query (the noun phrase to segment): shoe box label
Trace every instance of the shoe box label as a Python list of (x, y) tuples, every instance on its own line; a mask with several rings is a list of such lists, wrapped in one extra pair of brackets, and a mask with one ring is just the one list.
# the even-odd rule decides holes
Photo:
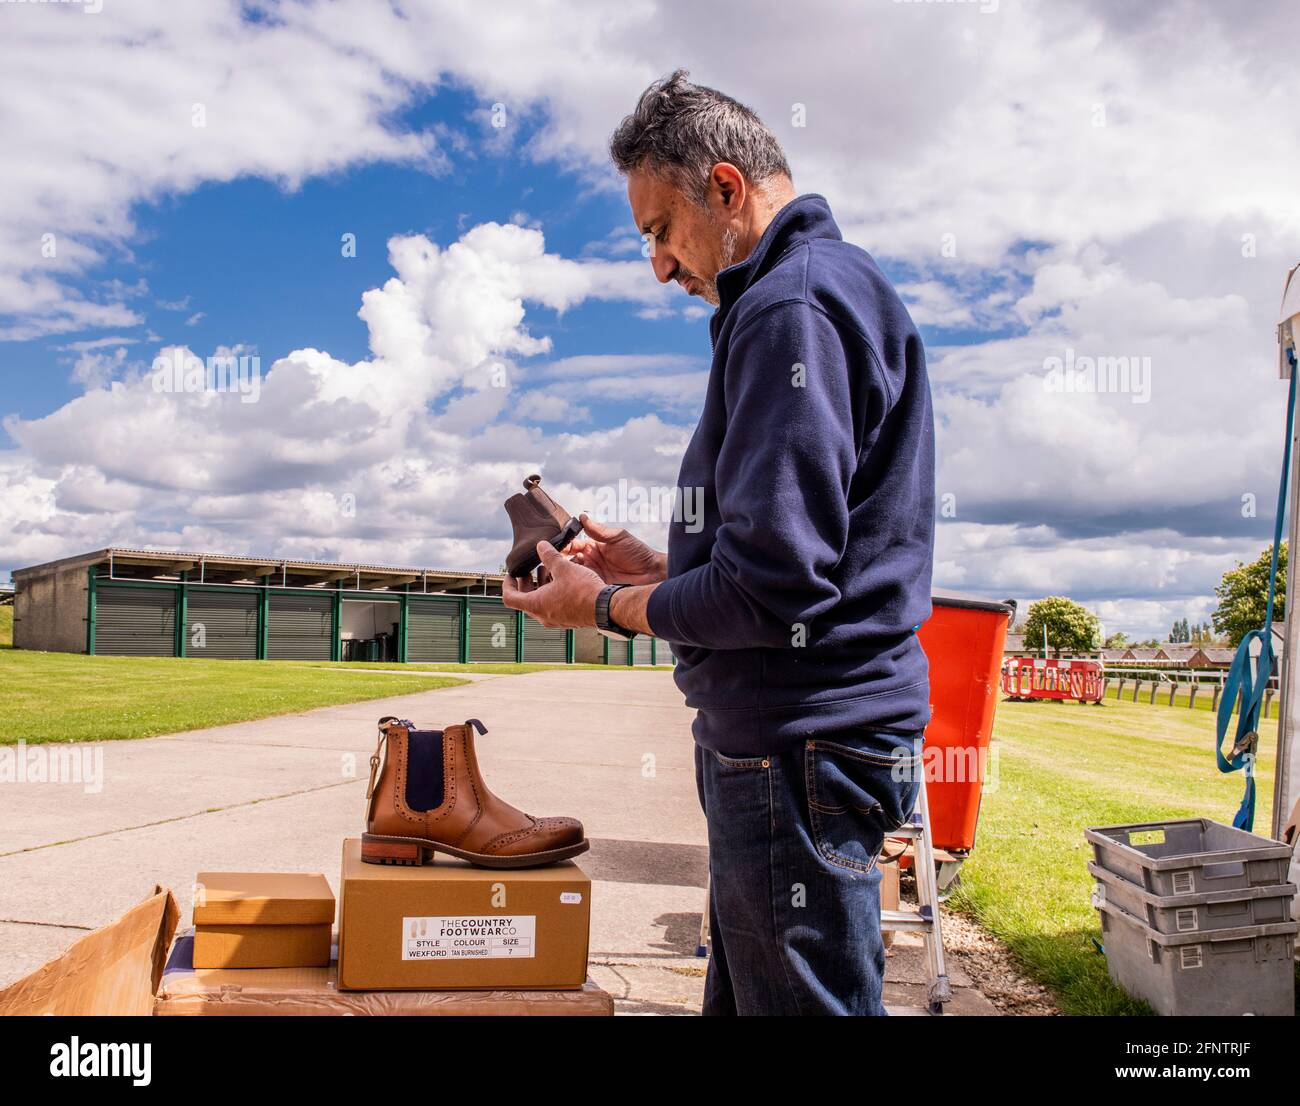
[(403, 917), (402, 960), (437, 960), (499, 958), (534, 958), (536, 917), (529, 915)]

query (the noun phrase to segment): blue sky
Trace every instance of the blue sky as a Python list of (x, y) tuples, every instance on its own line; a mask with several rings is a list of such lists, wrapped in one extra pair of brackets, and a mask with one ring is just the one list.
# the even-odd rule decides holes
[[(508, 150), (475, 154), (436, 176), (423, 168), (380, 163), (313, 178), (294, 188), (256, 177), (203, 185), (193, 191), (138, 205), (132, 213), (138, 230), (128, 248), (69, 283), (83, 295), (96, 299), (113, 281), (137, 289), (126, 301), (143, 322), (112, 331), (141, 343), (130, 354), (140, 357), (161, 345), (184, 344), (198, 351), (237, 341), (271, 357), (310, 344), (351, 362), (367, 356), (367, 329), (357, 317), (361, 294), (392, 276), (386, 244), (393, 235), (422, 234), (445, 246), (473, 225), (523, 216), (544, 228), (548, 249), (567, 256), (628, 257), (639, 245), (624, 197), (613, 189), (594, 189), (556, 165), (525, 163), (516, 151), (528, 141), (530, 129), (524, 124)], [(553, 338), (556, 355), (677, 353), (708, 358), (707, 321), (676, 316), (651, 320), (597, 302), (582, 304), (563, 314), (542, 310), (529, 319), (531, 332)], [(47, 339), (4, 343), (5, 414), (39, 418), (81, 392), (68, 371), (77, 354), (64, 348), (73, 342), (111, 336), (90, 328)], [(474, 127), (473, 114), (486, 106), (461, 91), (447, 88), (397, 116), (395, 127)], [(618, 422), (629, 413), (621, 403), (602, 412), (595, 425)], [(341, 256), (343, 234), (356, 235), (355, 257)]]
[[(1272, 328), (1284, 275), (1300, 251), (1293, 187), (1300, 150), (1294, 114), (1275, 92), (1290, 76), (1271, 44), (1288, 29), (1286, 5), (1262, 2), (1233, 12), (1196, 0), (1140, 8), (1110, 0), (952, 5), (752, 5), (741, 29), (724, 9), (660, 0), (592, 19), (588, 7), (554, 0), (543, 19), (504, 9), (488, 20), (441, 0), (256, 5), (110, 0), (93, 16), (68, 5), (0, 5), (0, 139), (8, 152), (0, 251), (0, 571), (114, 544), (471, 568), (496, 567), (508, 531), (499, 504), (531, 470), (577, 509), (617, 483), (672, 486), (708, 370), (707, 310), (652, 281), (604, 145), (648, 81), (677, 66), (755, 106), (787, 148), (799, 189), (827, 195), (847, 238), (870, 250), (897, 285), (926, 339), (939, 430), (938, 490), (955, 508), (938, 522), (935, 584), (998, 598), (1069, 594), (1095, 609), (1108, 628), (1159, 637), (1176, 618), (1207, 618), (1220, 574), (1267, 543), (1280, 456), (1283, 391), (1276, 377)], [(261, 398), (159, 395), (148, 386), (152, 359), (175, 347), (202, 358), (228, 348), (260, 357)], [(1046, 367), (1064, 357), (1128, 357), (1149, 368), (1148, 390), (1060, 395)], [(659, 542), (663, 519), (621, 519)], [(342, 234), (356, 234), (356, 258), (340, 256)], [(505, 386), (485, 384), (491, 365), (504, 368)]]

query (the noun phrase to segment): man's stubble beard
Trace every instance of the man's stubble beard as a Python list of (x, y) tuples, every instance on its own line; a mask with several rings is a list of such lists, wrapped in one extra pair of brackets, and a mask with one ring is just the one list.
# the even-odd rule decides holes
[[(725, 270), (734, 263), (738, 242), (738, 233), (733, 229), (729, 227), (722, 232), (720, 262), (718, 272)], [(699, 295), (714, 307), (720, 306), (720, 299), (716, 276), (705, 279), (701, 278), (702, 288)]]

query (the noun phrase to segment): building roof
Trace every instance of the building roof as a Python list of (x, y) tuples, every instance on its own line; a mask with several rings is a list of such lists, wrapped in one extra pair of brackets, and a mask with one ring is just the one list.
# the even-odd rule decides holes
[(1206, 648), (1202, 648), (1201, 652), (1209, 663), (1224, 664), (1230, 664), (1234, 658), (1236, 653), (1235, 649), (1220, 647), (1210, 647)]
[(371, 590), (417, 583), (445, 590), (449, 586), (465, 587), (499, 585), (504, 574), (444, 569), (399, 567), (357, 563), (166, 550), (146, 550), (112, 546), (101, 550), (15, 570), (12, 575), (17, 586), (27, 579), (83, 567), (106, 565), (114, 577), (137, 578), (177, 577), (183, 571), (190, 582), (227, 583), (244, 580), (291, 584), (296, 587), (323, 586), (350, 579), (358, 590)]

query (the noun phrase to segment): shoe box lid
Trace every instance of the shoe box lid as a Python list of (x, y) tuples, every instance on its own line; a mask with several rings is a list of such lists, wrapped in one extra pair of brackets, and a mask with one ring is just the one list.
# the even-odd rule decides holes
[(196, 925), (322, 925), (332, 923), (335, 915), (334, 895), (324, 875), (318, 873), (232, 872), (200, 872), (196, 878), (193, 920)]

